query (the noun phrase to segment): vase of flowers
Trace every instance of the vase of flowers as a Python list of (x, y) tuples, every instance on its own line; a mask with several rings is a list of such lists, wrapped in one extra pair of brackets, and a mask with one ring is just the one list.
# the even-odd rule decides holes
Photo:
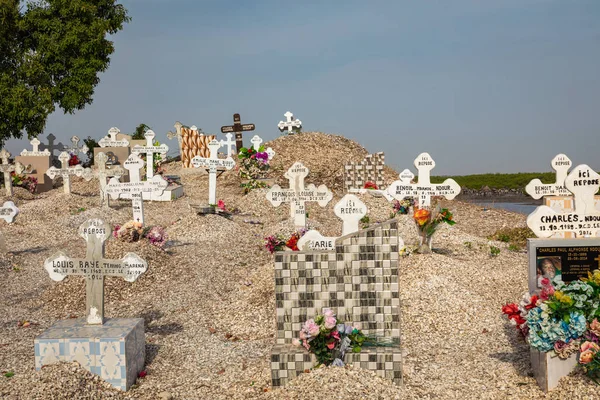
[(413, 207), (414, 211), (413, 218), (415, 222), (419, 236), (419, 247), (417, 251), (423, 254), (427, 254), (432, 252), (432, 239), (440, 224), (445, 223), (449, 225), (455, 225), (452, 214), (447, 208), (435, 207), (433, 211), (432, 211), (427, 208), (420, 208), (416, 205)]

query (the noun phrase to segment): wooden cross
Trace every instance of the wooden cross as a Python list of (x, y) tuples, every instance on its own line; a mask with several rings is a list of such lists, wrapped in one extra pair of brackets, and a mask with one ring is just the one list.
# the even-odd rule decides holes
[(170, 149), (165, 143), (155, 147), (154, 143), (155, 133), (151, 130), (147, 130), (144, 134), (146, 141), (146, 146), (141, 146), (137, 145), (133, 147), (132, 152), (137, 154), (144, 153), (146, 154), (146, 175), (149, 180), (154, 176), (154, 153), (158, 153), (164, 157)]
[(317, 202), (321, 207), (325, 207), (333, 197), (332, 193), (325, 185), (321, 185), (317, 188), (313, 183), (305, 188), (304, 180), (310, 171), (301, 162), (296, 162), (284, 175), (289, 182), (289, 189), (283, 189), (278, 185), (273, 185), (266, 196), (273, 206), (277, 207), (283, 203), (290, 203), (290, 215), (297, 227), (306, 227), (306, 213), (305, 202)]
[(118, 179), (125, 174), (125, 170), (120, 166), (117, 165), (110, 169), (106, 169), (106, 164), (108, 160), (108, 156), (103, 152), (98, 152), (94, 160), (94, 162), (98, 168), (96, 175), (100, 183), (100, 187), (101, 203), (102, 207), (107, 208), (109, 207), (109, 196), (106, 194), (107, 180), (110, 177), (115, 177)]
[(282, 121), (279, 122), (278, 125), (279, 130), (282, 132), (287, 129), (288, 134), (293, 134), (293, 130), (294, 128), (301, 129), (302, 125), (301, 121), (293, 117), (293, 113), (289, 111), (287, 111), (284, 115), (286, 118), (286, 122)]
[(536, 208), (533, 213), (528, 216), (527, 220), (527, 224), (532, 231), (540, 238), (546, 238), (551, 236), (555, 233), (570, 232), (574, 232), (577, 237), (585, 237), (600, 236), (600, 211), (595, 209), (595, 201), (594, 197), (600, 187), (600, 175), (587, 165), (579, 165), (571, 171), (565, 180), (565, 186), (567, 190), (573, 194), (574, 204), (574, 211), (566, 213), (558, 213), (548, 206), (543, 205)]
[(120, 182), (118, 178), (112, 176), (104, 192), (109, 195), (114, 199), (122, 198), (132, 200), (133, 216), (133, 220), (144, 224), (143, 201), (143, 192), (151, 192), (151, 198), (154, 193), (159, 195), (167, 188), (168, 182), (159, 175), (155, 175), (150, 179), (145, 181), (141, 181), (140, 174), (140, 169), (144, 167), (144, 161), (136, 154), (132, 153), (124, 163), (124, 167), (129, 173), (130, 182)]
[(53, 281), (61, 281), (70, 275), (83, 275), (86, 280), (86, 302), (87, 324), (94, 325), (102, 325), (104, 321), (104, 276), (116, 276), (124, 278), (127, 282), (133, 282), (141, 275), (146, 272), (148, 267), (147, 262), (134, 253), (127, 253), (121, 260), (104, 259), (104, 252), (105, 241), (111, 236), (111, 230), (109, 225), (99, 219), (90, 219), (82, 224), (79, 229), (79, 235), (87, 242), (87, 248), (85, 258), (71, 258), (61, 251), (45, 260), (44, 266)]
[(47, 149), (40, 151), (39, 147), (41, 143), (37, 138), (35, 138), (30, 141), (30, 143), (33, 147), (33, 151), (29, 151), (25, 149), (19, 154), (22, 156), (51, 156), (51, 152)]
[(231, 157), (235, 153), (232, 151), (232, 147), (235, 146), (236, 142), (232, 140), (232, 136), (234, 136), (230, 133), (228, 133), (224, 136), (226, 136), (227, 140), (221, 140), (220, 143), (221, 146), (227, 146), (227, 157)]
[(70, 159), (70, 155), (66, 152), (62, 152), (59, 157), (59, 161), (61, 162), (61, 167), (60, 169), (53, 166), (46, 171), (46, 175), (50, 177), (52, 180), (58, 176), (62, 176), (63, 180), (64, 192), (67, 193), (71, 193), (71, 185), (70, 176), (72, 175), (80, 177), (83, 177), (86, 181), (90, 181), (94, 176), (94, 175), (90, 168), (83, 168), (80, 164), (69, 168), (68, 163)]
[[(6, 201), (0, 209), (0, 219), (4, 219), (8, 223), (14, 222), (15, 217), (19, 214), (19, 210), (12, 201)], [(5, 254), (7, 251), (5, 240), (4, 237), (0, 231), (0, 253)]]
[(222, 168), (230, 170), (235, 166), (235, 161), (229, 156), (225, 159), (218, 159), (218, 151), (222, 144), (222, 143), (213, 138), (208, 145), (210, 153), (209, 158), (204, 158), (196, 155), (191, 161), (192, 165), (196, 168), (208, 168), (209, 172), (209, 205), (216, 205), (216, 175), (218, 168)]
[(554, 157), (551, 163), (552, 169), (556, 171), (556, 180), (554, 184), (544, 184), (538, 179), (533, 179), (525, 188), (526, 193), (535, 199), (539, 199), (544, 196), (571, 196), (571, 193), (565, 188), (565, 182), (568, 172), (572, 165), (571, 161), (565, 154), (559, 154)]
[(457, 182), (452, 179), (447, 179), (441, 184), (431, 184), (430, 179), (430, 171), (435, 167), (435, 163), (428, 153), (422, 153), (415, 159), (414, 164), (418, 171), (418, 183), (411, 183), (408, 179), (411, 175), (414, 177), (410, 171), (405, 170), (402, 174), (401, 179), (392, 183), (387, 189), (388, 194), (392, 196), (394, 199), (401, 200), (407, 197), (413, 197), (418, 199), (418, 207), (422, 208), (431, 206), (431, 196), (444, 196), (447, 200), (452, 200), (460, 193), (461, 189)]
[(78, 145), (79, 141), (80, 143), (80, 139), (78, 136), (74, 136), (70, 139), (72, 144), (70, 147), (66, 146), (64, 146), (64, 150), (68, 152), (71, 152), (75, 154), (80, 153), (78, 152), (85, 154), (89, 151), (89, 148), (84, 143), (80, 148)]
[(366, 215), (368, 210), (366, 205), (356, 196), (352, 194), (346, 194), (334, 207), (334, 214), (343, 221), (342, 232), (342, 236), (355, 232), (359, 230), (359, 221)]
[(238, 151), (243, 147), (242, 132), (249, 131), (255, 131), (255, 124), (241, 124), (240, 120), (240, 115), (236, 113), (233, 116), (234, 125), (230, 126), (221, 126), (221, 132), (224, 133), (232, 132), (235, 133), (236, 143), (236, 148)]
[(11, 172), (15, 171), (15, 165), (9, 163), (9, 159), (11, 155), (5, 148), (0, 151), (0, 157), (2, 160), (2, 164), (0, 164), (0, 172), (3, 172), (4, 178), (4, 182), (7, 196), (10, 197), (13, 195), (13, 191), (12, 182)]
[(129, 141), (125, 139), (117, 140), (117, 136), (120, 132), (119, 128), (113, 127), (108, 131), (108, 135), (100, 140), (98, 143), (100, 147), (129, 147)]

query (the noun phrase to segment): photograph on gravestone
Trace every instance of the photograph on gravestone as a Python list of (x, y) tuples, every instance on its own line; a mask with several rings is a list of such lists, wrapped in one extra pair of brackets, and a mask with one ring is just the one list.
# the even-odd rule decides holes
[(407, 197), (412, 197), (418, 200), (418, 208), (427, 208), (431, 206), (431, 197), (438, 196), (442, 196), (449, 200), (453, 199), (460, 193), (461, 189), (457, 182), (452, 179), (446, 179), (442, 184), (431, 184), (430, 179), (430, 172), (435, 166), (435, 162), (428, 153), (422, 153), (415, 159), (414, 164), (418, 172), (418, 183), (410, 183), (412, 173), (408, 174), (406, 169), (401, 175), (400, 180), (394, 182), (388, 187), (387, 191), (395, 200), (402, 200)]
[(266, 195), (267, 200), (270, 201), (273, 206), (277, 207), (283, 203), (290, 203), (290, 215), (293, 220), (296, 227), (306, 227), (306, 202), (317, 202), (321, 207), (325, 207), (333, 198), (333, 194), (325, 185), (321, 185), (317, 188), (314, 184), (310, 184), (306, 189), (304, 179), (309, 175), (309, 170), (300, 162), (296, 162), (288, 170), (284, 176), (289, 182), (289, 189), (283, 189), (278, 185), (273, 185)]
[(295, 133), (295, 131), (300, 131), (302, 127), (302, 122), (294, 117), (290, 111), (287, 111), (284, 115), (287, 121), (280, 121), (278, 124), (278, 129), (282, 132), (286, 131), (290, 135)]

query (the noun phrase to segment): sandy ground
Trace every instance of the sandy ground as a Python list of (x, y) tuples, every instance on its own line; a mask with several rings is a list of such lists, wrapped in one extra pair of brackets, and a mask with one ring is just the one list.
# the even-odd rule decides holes
[[(75, 258), (85, 254), (85, 243), (77, 234), (78, 225), (95, 216), (120, 225), (131, 219), (130, 201), (113, 202), (110, 210), (99, 208), (98, 182), (73, 182), (73, 195), (62, 194), (62, 187), (36, 197), (18, 189), (14, 199), (21, 211), (14, 225), (0, 224), (10, 253), (0, 256), (0, 373), (14, 372), (10, 379), (0, 374), (0, 399), (92, 398), (181, 399), (230, 398), (299, 399), (321, 397), (345, 399), (438, 398), (524, 398), (580, 399), (597, 397), (598, 388), (580, 372), (562, 380), (559, 388), (544, 396), (532, 377), (528, 347), (501, 315), (501, 305), (518, 300), (527, 289), (527, 253), (510, 251), (504, 243), (490, 242), (502, 250), (497, 257), (490, 257), (488, 236), (502, 227), (525, 226), (525, 216), (498, 210), (487, 210), (467, 203), (451, 202), (457, 225), (442, 227), (434, 239), (435, 254), (425, 255), (414, 254), (400, 259), (400, 277), (405, 383), (402, 388), (365, 370), (328, 368), (305, 374), (282, 389), (270, 387), (269, 356), (275, 330), (273, 258), (263, 247), (263, 238), (273, 233), (291, 231), (288, 206), (273, 207), (265, 200), (265, 190), (243, 195), (235, 171), (226, 172), (218, 181), (218, 197), (241, 212), (229, 220), (219, 216), (198, 216), (191, 213), (188, 205), (207, 202), (207, 176), (196, 170), (182, 170), (176, 162), (167, 166), (168, 173), (181, 175), (187, 196), (171, 203), (145, 202), (146, 224), (165, 226), (171, 239), (163, 251), (144, 242), (124, 243), (111, 238), (107, 243), (106, 256), (118, 259), (131, 250), (148, 261), (149, 271), (132, 284), (117, 278), (106, 278), (105, 309), (108, 317), (144, 317), (146, 334), (146, 374), (127, 394), (114, 389), (74, 364), (61, 364), (34, 371), (34, 338), (59, 319), (85, 316), (85, 284), (83, 278), (71, 277), (60, 283), (52, 282), (43, 268), (43, 260), (60, 249)], [(327, 236), (340, 235), (341, 223), (333, 213), (333, 206), (341, 196), (341, 171), (345, 160), (361, 160), (365, 150), (341, 137), (313, 134), (302, 139), (287, 136), (272, 143), (280, 160), (280, 171), (298, 159), (311, 168), (307, 183), (325, 183), (334, 189), (335, 197), (325, 208), (309, 204), (309, 223)], [(392, 206), (382, 198), (364, 197), (372, 224), (388, 219)], [(413, 245), (417, 239), (412, 219), (400, 215), (400, 233), (405, 242)], [(323, 167), (324, 151), (334, 162)], [(307, 142), (316, 150), (301, 152)], [(19, 326), (24, 320), (32, 324), (27, 327)]]

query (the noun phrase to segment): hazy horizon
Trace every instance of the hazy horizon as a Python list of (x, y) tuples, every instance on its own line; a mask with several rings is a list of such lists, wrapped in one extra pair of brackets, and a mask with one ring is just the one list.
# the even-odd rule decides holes
[[(586, 164), (600, 171), (600, 114), (597, 110), (600, 98), (600, 1), (567, 2), (547, 0), (488, 2), (464, 0), (451, 3), (394, 1), (299, 2), (283, 1), (224, 2), (187, 0), (123, 0), (133, 21), (111, 39), (116, 43), (110, 66), (96, 89), (93, 104), (71, 116), (58, 111), (49, 118), (42, 143), (49, 132), (67, 145), (71, 136), (102, 138), (113, 125), (130, 134), (139, 123), (147, 123), (173, 151), (178, 149), (177, 141), (165, 137), (176, 121), (197, 126), (221, 139), (220, 126), (232, 124), (232, 113), (241, 113), (242, 123), (256, 123), (256, 133), (266, 141), (280, 136), (277, 124), (288, 109), (303, 122), (303, 130), (339, 134), (357, 141), (371, 152), (385, 151), (386, 163), (398, 171), (408, 168), (416, 172), (412, 162), (420, 152), (428, 152), (437, 164), (431, 175), (450, 175), (550, 171), (550, 161), (557, 153), (565, 153), (575, 164)], [(13, 155), (30, 146), (26, 140), (9, 140), (5, 146)], [(246, 145), (252, 135), (245, 135)]]

